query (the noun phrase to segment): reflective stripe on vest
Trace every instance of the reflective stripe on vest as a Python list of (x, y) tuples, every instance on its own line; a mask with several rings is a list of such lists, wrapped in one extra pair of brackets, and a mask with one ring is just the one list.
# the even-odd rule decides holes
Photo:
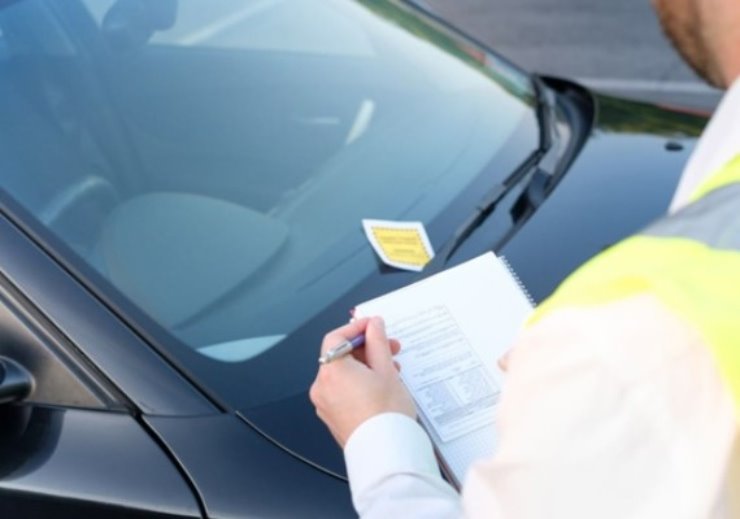
[(706, 181), (697, 188), (690, 198), (690, 202), (694, 202), (705, 196), (708, 193), (718, 188), (730, 185), (736, 183), (740, 183), (740, 153), (725, 166), (715, 173)]
[(740, 418), (740, 156), (708, 180), (697, 192), (700, 196), (690, 205), (673, 215), (657, 222), (642, 233), (618, 244), (588, 262), (567, 279), (535, 312), (529, 322), (534, 323), (552, 310), (565, 307), (598, 305), (642, 293), (654, 294), (675, 313), (692, 324), (702, 335), (713, 351), (721, 373), (732, 392)]

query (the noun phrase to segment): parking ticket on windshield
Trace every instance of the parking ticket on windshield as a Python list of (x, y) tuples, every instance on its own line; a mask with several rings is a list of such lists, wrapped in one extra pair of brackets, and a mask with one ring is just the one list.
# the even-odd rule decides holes
[(362, 223), (368, 240), (379, 257), (387, 265), (401, 269), (415, 271), (421, 271), (426, 264), (434, 257), (434, 252), (422, 222), (406, 222), (364, 219)]

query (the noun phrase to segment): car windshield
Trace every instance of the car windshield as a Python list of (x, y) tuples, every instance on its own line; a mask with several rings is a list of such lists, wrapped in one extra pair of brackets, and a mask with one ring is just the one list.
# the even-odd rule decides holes
[(0, 183), (16, 215), (36, 227), (49, 248), (92, 288), (184, 368), (220, 394), (239, 391), (251, 406), (276, 398), (261, 379), (290, 378), (290, 351), (316, 350), (320, 336), (307, 332), (309, 323), (318, 322), (316, 330), (335, 319), (317, 319), (328, 308), (342, 308), (342, 319), (353, 302), (346, 297), (351, 288), (376, 278), (366, 296), (392, 287), (405, 279), (380, 266), (362, 231), (362, 218), (418, 221), (432, 227), (432, 242), (446, 239), (433, 226), (485, 172), (488, 183), (501, 182), (538, 142), (530, 79), (498, 58), (398, 2), (384, 0), (19, 0), (0, 2)]

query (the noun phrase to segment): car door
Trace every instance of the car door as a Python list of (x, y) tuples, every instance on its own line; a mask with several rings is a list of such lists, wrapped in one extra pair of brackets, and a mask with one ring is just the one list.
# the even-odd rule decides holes
[[(142, 408), (154, 414), (187, 413), (188, 398), (180, 399), (180, 407), (166, 403), (173, 395), (166, 371), (158, 372), (157, 356), (137, 355), (135, 338), (115, 326), (116, 321), (92, 300), (85, 297), (73, 280), (9, 221), (0, 216), (0, 402), (0, 517), (202, 517), (200, 506), (187, 481), (141, 420)], [(154, 394), (146, 384), (136, 384), (139, 376), (156, 381), (160, 395)], [(196, 404), (189, 409), (201, 413), (211, 408)], [(125, 387), (139, 387), (127, 397)], [(138, 375), (125, 377), (133, 368)], [(107, 350), (110, 355), (93, 355)], [(113, 363), (118, 369), (106, 370)]]

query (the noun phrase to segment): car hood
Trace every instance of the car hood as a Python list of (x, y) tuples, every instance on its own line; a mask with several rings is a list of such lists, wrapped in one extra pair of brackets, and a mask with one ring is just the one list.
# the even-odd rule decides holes
[(707, 120), (706, 116), (604, 95), (595, 95), (597, 119), (590, 138), (558, 187), (527, 223), (501, 251), (514, 267), (536, 301), (540, 301), (552, 292), (563, 279), (586, 260), (620, 240), (640, 230), (667, 211), (684, 167)]
[[(639, 230), (666, 211), (684, 166), (707, 119), (703, 116), (603, 95), (594, 95), (596, 120), (586, 143), (555, 190), (499, 253), (505, 255), (536, 301), (541, 301), (571, 272), (586, 260), (623, 238)], [(308, 397), (307, 392), (259, 407), (240, 410), (242, 418), (287, 451), (322, 470), (345, 478), (345, 468), (340, 450), (316, 415)]]

